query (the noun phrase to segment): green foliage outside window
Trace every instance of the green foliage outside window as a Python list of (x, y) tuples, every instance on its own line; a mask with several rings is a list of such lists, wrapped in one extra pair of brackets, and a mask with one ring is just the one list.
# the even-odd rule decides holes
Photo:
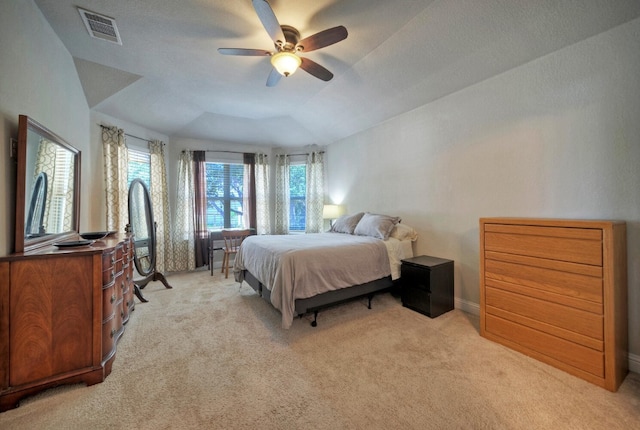
[(224, 228), (243, 228), (243, 184), (244, 166), (239, 164), (211, 163), (207, 162), (205, 174), (206, 182), (207, 207), (206, 212), (207, 228), (210, 230), (220, 230)]
[(305, 231), (306, 221), (306, 165), (302, 164), (297, 165), (290, 165), (289, 172), (290, 204), (290, 210), (289, 231)]

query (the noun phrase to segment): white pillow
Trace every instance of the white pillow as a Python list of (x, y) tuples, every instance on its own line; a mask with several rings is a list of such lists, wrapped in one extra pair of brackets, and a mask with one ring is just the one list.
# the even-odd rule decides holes
[(409, 226), (404, 224), (398, 223), (392, 230), (389, 236), (395, 238), (399, 240), (407, 240), (416, 241), (418, 237), (417, 231)]

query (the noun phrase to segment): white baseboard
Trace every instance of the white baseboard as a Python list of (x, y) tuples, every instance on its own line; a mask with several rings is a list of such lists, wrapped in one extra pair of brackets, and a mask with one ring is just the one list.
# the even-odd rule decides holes
[(640, 374), (640, 356), (633, 354), (629, 353), (628, 355), (629, 365), (629, 370), (635, 373), (636, 373)]
[[(469, 313), (474, 315), (479, 316), (480, 312), (480, 308), (479, 304), (456, 298), (454, 300), (455, 304), (455, 308)], [(628, 366), (630, 371), (636, 373), (640, 373), (640, 356), (630, 353), (628, 355)]]
[(478, 316), (480, 315), (480, 308), (479, 304), (478, 304), (461, 299), (455, 297), (454, 302), (454, 307), (461, 310), (472, 314)]

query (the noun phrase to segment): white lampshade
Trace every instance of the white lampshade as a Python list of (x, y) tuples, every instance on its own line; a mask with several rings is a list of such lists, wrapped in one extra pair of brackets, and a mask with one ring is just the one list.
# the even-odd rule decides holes
[(323, 219), (336, 219), (343, 215), (344, 213), (344, 207), (341, 205), (328, 204), (323, 206)]
[(271, 57), (271, 62), (274, 68), (282, 75), (286, 77), (294, 73), (301, 64), (302, 61), (300, 57), (291, 52), (286, 51), (282, 51), (277, 53)]

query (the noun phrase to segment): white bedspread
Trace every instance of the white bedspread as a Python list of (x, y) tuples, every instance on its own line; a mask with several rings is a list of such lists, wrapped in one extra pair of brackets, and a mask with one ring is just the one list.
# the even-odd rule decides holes
[(319, 233), (317, 234), (265, 236), (251, 236), (245, 239), (235, 259), (234, 266), (235, 281), (243, 282), (242, 270), (247, 270), (259, 280), (271, 293), (271, 303), (282, 313), (282, 326), (288, 328), (292, 323), (295, 310), (295, 300), (307, 298), (329, 291), (361, 284), (391, 275), (390, 256), (384, 241), (370, 237), (333, 233)]

